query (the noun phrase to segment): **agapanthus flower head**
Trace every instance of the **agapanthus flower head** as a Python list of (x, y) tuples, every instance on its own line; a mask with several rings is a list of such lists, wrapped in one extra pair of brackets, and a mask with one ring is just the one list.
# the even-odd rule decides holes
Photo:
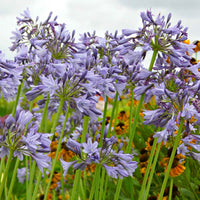
[[(67, 147), (77, 155), (80, 159), (77, 159), (73, 161), (67, 163), (62, 160), (61, 161), (62, 166), (63, 164), (64, 174), (66, 174), (69, 168), (69, 167), (73, 166), (74, 169), (78, 169), (85, 170), (85, 168), (89, 165), (95, 164), (98, 165), (102, 165), (106, 170), (109, 176), (113, 177), (114, 178), (121, 178), (131, 176), (137, 167), (137, 162), (133, 160), (133, 155), (129, 154), (125, 154), (121, 149), (122, 147), (121, 143), (119, 149), (114, 147), (118, 144), (117, 139), (115, 136), (110, 137), (112, 138), (108, 138), (104, 137), (102, 147), (99, 146), (99, 141), (97, 137), (95, 141), (95, 137), (90, 137), (86, 138), (86, 142), (82, 143), (80, 143), (69, 138), (66, 144)], [(76, 150), (79, 149), (78, 151)]]
[(1, 51), (0, 53), (0, 91), (5, 99), (9, 101), (15, 99), (17, 93), (18, 87), (21, 83), (23, 67), (18, 66), (15, 62), (6, 60), (3, 55)]
[(38, 124), (30, 121), (33, 119), (33, 115), (28, 111), (25, 111), (19, 108), (18, 108), (16, 112), (15, 117), (12, 117), (12, 115), (9, 115), (4, 122), (3, 127), (3, 135), (0, 139), (0, 148), (1, 152), (0, 156), (1, 158), (9, 154), (11, 148), (14, 152), (13, 156), (19, 158), (19, 160), (23, 160), (23, 155), (30, 156), (34, 159), (35, 159), (41, 171), (43, 171), (43, 167), (49, 167), (50, 160), (49, 159), (48, 155), (45, 153), (50, 151), (50, 145), (51, 141), (50, 138), (51, 134), (44, 134), (38, 133)]
[(169, 137), (172, 136), (174, 136), (174, 133), (178, 128), (176, 124), (177, 124), (175, 120), (174, 119), (170, 119), (165, 126), (164, 130), (160, 131), (155, 133), (153, 137), (155, 138), (158, 137), (158, 143), (162, 141), (166, 144), (166, 141), (167, 143)]
[[(187, 38), (187, 28), (185, 28), (181, 25), (181, 21), (178, 21), (173, 27), (171, 24), (171, 18), (172, 14), (170, 12), (167, 18), (159, 13), (156, 17), (150, 9), (145, 12), (141, 12), (141, 17), (143, 25), (140, 29), (140, 31), (128, 30), (123, 30), (123, 35), (124, 33), (125, 38), (130, 39), (129, 41), (130, 47), (125, 50), (126, 51), (125, 55), (125, 60), (128, 65), (133, 64), (136, 60), (141, 61), (148, 51), (158, 51), (157, 59), (156, 63), (159, 65), (159, 69), (163, 69), (167, 66), (171, 69), (188, 67), (190, 64), (190, 56), (193, 52), (194, 45), (183, 43)], [(142, 50), (138, 51), (138, 57), (135, 50), (139, 46)]]

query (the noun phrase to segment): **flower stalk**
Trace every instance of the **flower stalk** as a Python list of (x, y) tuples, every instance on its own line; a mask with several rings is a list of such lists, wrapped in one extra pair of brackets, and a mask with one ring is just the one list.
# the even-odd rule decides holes
[(174, 143), (172, 152), (170, 158), (167, 169), (165, 173), (165, 175), (162, 185), (158, 200), (162, 200), (162, 199), (164, 192), (164, 191), (166, 187), (169, 176), (170, 171), (173, 163), (174, 159), (177, 149), (179, 143), (182, 135), (182, 131), (184, 123), (184, 118), (181, 118), (178, 131), (177, 135), (176, 135)]

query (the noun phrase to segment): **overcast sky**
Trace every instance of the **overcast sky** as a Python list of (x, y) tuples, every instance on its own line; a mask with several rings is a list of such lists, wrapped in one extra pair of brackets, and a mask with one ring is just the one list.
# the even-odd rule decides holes
[(16, 30), (16, 17), (21, 15), (20, 14), (28, 7), (34, 20), (38, 15), (40, 19), (43, 22), (47, 17), (50, 11), (53, 11), (53, 15), (58, 17), (58, 22), (65, 23), (71, 32), (75, 28), (77, 37), (78, 37), (80, 33), (96, 30), (98, 36), (102, 36), (106, 30), (113, 32), (118, 29), (119, 33), (123, 28), (136, 29), (141, 26), (140, 12), (149, 9), (151, 9), (156, 16), (158, 13), (167, 16), (170, 11), (172, 14), (172, 21), (175, 25), (176, 21), (182, 20), (182, 25), (189, 28), (188, 31), (191, 42), (195, 40), (200, 40), (200, 16), (199, 12), (200, 6), (200, 0), (148, 0), (1, 0), (0, 13), (0, 25), (1, 29), (0, 34), (1, 41), (0, 44), (0, 48), (6, 55), (9, 59), (11, 55), (8, 49), (11, 44), (10, 36), (12, 36), (11, 32)]

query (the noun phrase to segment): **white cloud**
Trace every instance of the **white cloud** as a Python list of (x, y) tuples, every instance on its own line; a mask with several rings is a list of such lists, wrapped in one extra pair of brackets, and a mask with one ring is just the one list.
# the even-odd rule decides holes
[(16, 17), (19, 16), (22, 11), (28, 7), (34, 20), (38, 15), (43, 22), (46, 19), (50, 11), (53, 11), (53, 16), (58, 15), (58, 22), (66, 24), (69, 30), (75, 29), (77, 33), (90, 32), (96, 30), (98, 35), (103, 35), (107, 29), (112, 33), (116, 30), (122, 31), (120, 30), (124, 28), (137, 29), (141, 26), (140, 12), (150, 8), (155, 14), (160, 13), (167, 16), (170, 11), (172, 12), (172, 23), (175, 24), (180, 18), (182, 21), (184, 26), (189, 26), (189, 33), (192, 41), (197, 39), (200, 29), (198, 25), (199, 21), (196, 10), (199, 8), (200, 1), (198, 0), (183, 1), (177, 0), (178, 1), (170, 0), (167, 1), (145, 0), (72, 0), (11, 0), (6, 0), (0, 8), (0, 26), (3, 30), (0, 32), (1, 42), (1, 49), (9, 55), (8, 47), (10, 46), (11, 42), (9, 38), (11, 37), (11, 32), (15, 30), (16, 26)]

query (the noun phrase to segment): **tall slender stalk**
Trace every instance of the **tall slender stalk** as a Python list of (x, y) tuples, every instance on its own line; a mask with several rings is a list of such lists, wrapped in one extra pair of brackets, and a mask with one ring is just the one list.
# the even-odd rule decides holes
[[(35, 173), (36, 166), (36, 162), (33, 160), (32, 159), (32, 164), (30, 170), (30, 174), (29, 185), (27, 189), (28, 193), (28, 199), (31, 199), (31, 197), (33, 186), (33, 181)], [(48, 107), (49, 103), (49, 95), (48, 93), (47, 100), (45, 103), (45, 105), (42, 118), (39, 129), (39, 132), (43, 132), (43, 128), (46, 126), (47, 122)], [(30, 160), (30, 165), (31, 163), (31, 158)], [(31, 107), (30, 109), (32, 109)]]
[[(52, 178), (53, 178), (54, 171), (56, 164), (59, 152), (60, 152), (62, 140), (64, 135), (65, 126), (67, 122), (68, 117), (69, 119), (69, 114), (70, 106), (69, 104), (68, 107), (66, 115), (64, 120), (62, 129), (61, 134), (59, 139), (57, 148), (56, 152), (55, 157), (52, 163), (50, 176), (49, 179), (45, 192), (44, 200), (48, 199), (47, 198), (47, 197), (49, 190)], [(56, 125), (54, 124), (58, 124), (56, 123), (54, 123), (53, 129), (52, 127), (52, 132), (55, 132)], [(57, 114), (55, 121), (56, 119), (58, 122), (59, 117)], [(59, 106), (59, 107), (61, 110), (59, 111), (61, 114), (62, 107)], [(63, 103), (64, 105), (64, 101), (63, 99)]]
[(9, 155), (7, 161), (5, 170), (3, 174), (3, 178), (1, 182), (0, 189), (0, 199), (3, 199), (1, 198), (2, 194), (5, 184), (5, 183), (7, 179), (8, 173), (12, 159), (14, 151), (13, 149), (10, 149)]
[(99, 200), (102, 200), (103, 196), (103, 191), (104, 193), (103, 189), (104, 185), (104, 181), (106, 183), (105, 177), (106, 173), (105, 175), (106, 172), (104, 167), (102, 167), (101, 179), (100, 184), (100, 189), (99, 196)]
[(38, 190), (42, 176), (42, 172), (39, 172), (38, 177), (37, 175), (37, 180), (34, 191), (32, 196), (32, 200), (35, 200), (37, 195)]
[[(60, 116), (62, 111), (63, 106), (65, 101), (64, 98), (61, 98), (59, 106), (57, 111), (56, 116), (54, 120), (53, 127), (52, 125), (51, 133), (54, 133), (58, 122)], [(35, 188), (33, 193), (32, 200), (35, 200), (36, 198), (39, 186), (42, 176), (42, 172), (40, 171), (38, 176)]]
[(108, 102), (108, 98), (106, 95), (106, 99), (104, 107), (103, 117), (102, 122), (101, 133), (99, 145), (102, 146), (104, 134), (106, 120), (107, 108)]
[(23, 79), (21, 83), (18, 87), (18, 89), (16, 97), (14, 106), (12, 111), (12, 115), (14, 118), (16, 111), (17, 107), (21, 93), (24, 83), (25, 79)]
[(62, 196), (62, 200), (66, 199), (65, 198), (64, 182), (63, 171), (63, 170), (62, 166), (60, 170), (61, 176), (61, 187), (62, 193), (61, 191)]
[[(11, 161), (13, 156), (14, 150), (12, 149), (10, 149), (10, 151), (8, 159), (6, 164), (6, 168), (4, 173), (3, 175), (3, 179), (1, 183), (0, 190), (0, 198), (1, 200), (2, 190), (3, 192), (3, 187), (6, 181), (7, 177), (8, 169), (9, 171)], [(12, 116), (15, 117), (15, 115), (17, 107), (21, 93), (21, 91), (22, 91), (25, 79), (23, 79), (21, 83), (18, 87), (18, 89), (14, 105), (12, 112)], [(5, 163), (5, 158), (1, 159), (1, 163), (0, 172), (1, 170), (0, 176), (2, 172), (2, 165), (4, 161)], [(12, 178), (11, 184), (10, 193), (11, 193), (14, 182), (14, 178)], [(16, 167), (15, 168), (16, 170)], [(10, 194), (9, 195), (10, 197)]]
[(162, 200), (162, 199), (164, 192), (164, 191), (166, 187), (169, 176), (170, 171), (173, 163), (177, 148), (181, 138), (182, 134), (182, 130), (184, 122), (184, 118), (183, 119), (182, 117), (179, 125), (179, 129), (177, 134), (175, 140), (173, 147), (173, 148), (170, 158), (167, 169), (165, 173), (164, 181), (163, 182), (159, 196), (158, 200)]
[(110, 119), (110, 123), (108, 131), (107, 137), (109, 137), (111, 130), (112, 126), (112, 122), (114, 118), (114, 114), (116, 110), (117, 103), (118, 97), (119, 96), (117, 91), (114, 99), (114, 101), (112, 111)]
[[(137, 123), (139, 118), (140, 109), (141, 110), (145, 95), (146, 94), (142, 94), (139, 101), (138, 107), (137, 107), (135, 115), (134, 120), (132, 127), (131, 134), (129, 136), (129, 141), (127, 146), (126, 151), (128, 154), (131, 150), (131, 146), (136, 132)], [(149, 68), (149, 71), (152, 71), (153, 67), (154, 64), (158, 53), (158, 51), (159, 50), (155, 49), (152, 56)], [(121, 188), (122, 182), (122, 180), (119, 180), (118, 183), (117, 190), (115, 194), (115, 198), (113, 199), (117, 200), (119, 197), (119, 192)]]
[(81, 196), (81, 200), (86, 200), (86, 194), (85, 191), (86, 193), (86, 188), (84, 188), (83, 182), (81, 178), (80, 182)]
[(74, 181), (73, 188), (71, 196), (71, 198), (69, 199), (74, 200), (78, 199), (78, 196), (76, 195), (79, 195), (79, 191), (80, 187), (79, 187), (81, 175), (81, 170), (80, 169), (76, 170), (76, 172)]
[(5, 155), (2, 159), (1, 157), (0, 171), (0, 181), (2, 178), (3, 173), (2, 173), (5, 167)]
[[(151, 170), (148, 181), (147, 187), (145, 192), (145, 196), (144, 200), (146, 200), (148, 197), (149, 192), (151, 184), (155, 170), (155, 169), (157, 162), (159, 153), (160, 151), (161, 143), (162, 142), (158, 143), (156, 151), (153, 162), (151, 169)], [(145, 186), (147, 181), (147, 179), (145, 182)], [(157, 143), (157, 140), (156, 141)], [(152, 154), (152, 151), (151, 152)]]
[(100, 165), (97, 165), (94, 176), (91, 189), (90, 193), (89, 200), (93, 200), (93, 198), (96, 188), (98, 185), (98, 183), (96, 183), (100, 180), (98, 180), (101, 167)]
[(17, 159), (15, 165), (15, 166), (12, 177), (11, 182), (9, 188), (8, 194), (6, 200), (9, 200), (11, 196), (13, 187), (15, 182), (17, 171), (20, 161), (17, 157)]
[(108, 185), (109, 177), (110, 176), (106, 175), (104, 186), (103, 196), (102, 200), (105, 200), (106, 199), (107, 189)]
[(60, 103), (55, 117), (54, 122), (52, 127), (51, 132), (52, 133), (54, 134), (56, 129), (57, 124), (62, 111), (62, 110), (65, 100), (66, 99), (62, 98), (60, 99)]
[(170, 183), (169, 196), (168, 200), (172, 200), (173, 186), (173, 178), (171, 176), (170, 181)]
[[(77, 194), (79, 190), (78, 184), (79, 186), (79, 183), (75, 181), (80, 181), (81, 179), (81, 174), (80, 170), (76, 170), (75, 177), (75, 179), (72, 191), (71, 199), (74, 200), (76, 196), (76, 192)], [(85, 116), (84, 117), (84, 121), (82, 134), (81, 139), (81, 143), (85, 142), (86, 138), (87, 130), (88, 132), (89, 117)]]
[(151, 151), (150, 156), (148, 160), (148, 164), (146, 170), (142, 184), (141, 189), (140, 191), (138, 200), (143, 200), (144, 198), (145, 193), (145, 189), (146, 185), (150, 170), (151, 166), (155, 153), (156, 146), (158, 138), (155, 138), (153, 144)]
[(114, 200), (118, 200), (121, 188), (123, 180), (124, 179), (120, 179), (119, 181), (118, 179), (118, 182), (115, 194), (114, 199)]

